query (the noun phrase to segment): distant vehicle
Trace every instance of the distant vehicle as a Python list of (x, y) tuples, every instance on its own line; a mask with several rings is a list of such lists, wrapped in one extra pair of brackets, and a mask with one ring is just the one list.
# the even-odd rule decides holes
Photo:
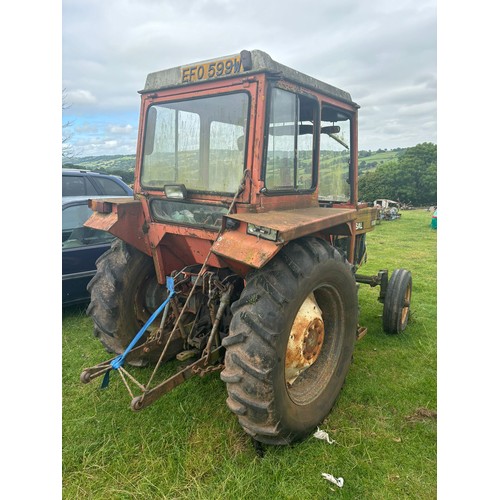
[(399, 209), (400, 208), (400, 204), (399, 202), (387, 199), (378, 199), (374, 201), (374, 206), (382, 209), (395, 207)]
[(399, 202), (387, 199), (378, 199), (373, 202), (374, 207), (377, 208), (377, 220), (394, 220), (401, 217), (401, 214), (399, 214), (399, 210), (401, 206)]
[(85, 196), (92, 197), (101, 195), (114, 196), (128, 196), (133, 195), (132, 189), (118, 176), (85, 170), (69, 169), (62, 169), (62, 196)]
[(62, 304), (65, 306), (88, 302), (89, 296), (87, 285), (96, 272), (96, 260), (109, 248), (115, 237), (110, 233), (90, 228), (83, 227), (84, 222), (94, 213), (88, 206), (88, 195), (78, 197), (63, 197), (62, 204)]

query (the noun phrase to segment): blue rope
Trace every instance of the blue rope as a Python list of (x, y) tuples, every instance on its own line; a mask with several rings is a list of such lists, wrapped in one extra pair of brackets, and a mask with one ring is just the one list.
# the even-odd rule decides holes
[(101, 390), (107, 388), (109, 384), (109, 380), (111, 369), (116, 370), (120, 368), (123, 364), (127, 355), (132, 350), (151, 324), (163, 310), (167, 305), (175, 293), (174, 286), (174, 279), (171, 277), (167, 277), (166, 286), (170, 293), (166, 300), (162, 303), (136, 335), (122, 354), (113, 359), (110, 363), (111, 368), (105, 373), (101, 386)]

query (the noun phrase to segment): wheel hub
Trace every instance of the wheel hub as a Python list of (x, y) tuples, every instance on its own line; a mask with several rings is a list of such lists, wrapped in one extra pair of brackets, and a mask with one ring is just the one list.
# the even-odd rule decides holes
[(291, 386), (300, 374), (314, 363), (320, 354), (324, 339), (324, 325), (322, 317), (322, 312), (315, 299), (312, 292), (302, 304), (297, 314), (291, 329), (287, 346), (285, 366), (285, 378), (288, 385)]

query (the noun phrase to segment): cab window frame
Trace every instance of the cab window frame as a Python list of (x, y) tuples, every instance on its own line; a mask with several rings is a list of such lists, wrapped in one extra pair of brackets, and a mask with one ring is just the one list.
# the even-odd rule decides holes
[[(353, 146), (355, 138), (354, 122), (355, 118), (355, 114), (354, 112), (329, 101), (322, 101), (320, 104), (320, 115), (319, 126), (321, 127), (323, 121), (330, 121), (323, 119), (324, 111), (325, 108), (330, 108), (335, 111), (343, 114), (349, 118), (346, 120), (349, 124), (349, 169), (348, 173), (349, 195), (349, 199), (344, 201), (337, 200), (333, 200), (334, 205), (348, 205), (352, 204), (355, 197), (354, 189), (355, 179), (355, 169), (354, 164), (356, 159), (354, 155), (358, 152), (354, 150)], [(319, 149), (318, 154), (319, 158), (318, 165), (318, 174), (321, 174), (321, 130), (318, 135), (319, 143)], [(330, 202), (326, 200), (322, 200), (325, 202)], [(320, 187), (321, 185), (321, 179), (320, 181)], [(320, 203), (321, 201), (321, 195), (320, 198)]]
[[(286, 82), (272, 82), (268, 84), (266, 104), (266, 114), (264, 132), (264, 143), (262, 165), (260, 179), (265, 184), (261, 191), (262, 194), (272, 196), (297, 195), (305, 195), (314, 193), (317, 188), (318, 182), (320, 126), (321, 112), (321, 103), (317, 96), (306, 92), (302, 89), (298, 88), (292, 88), (292, 85)], [(289, 189), (276, 189), (268, 187), (266, 182), (268, 154), (273, 94), (275, 89), (290, 93), (296, 97), (296, 102), (300, 102), (301, 99), (307, 99), (311, 101), (312, 113), (312, 124), (313, 130), (311, 168), (311, 187), (304, 189), (297, 188), (298, 164), (298, 150), (294, 156), (294, 186)], [(294, 141), (296, 146), (300, 135), (299, 130), (301, 123), (300, 116), (296, 115), (301, 112), (298, 107), (296, 112)]]
[[(142, 189), (149, 191), (161, 191), (162, 189), (157, 186), (149, 184), (143, 177), (145, 168), (144, 164), (146, 155), (148, 132), (150, 126), (148, 118), (152, 108), (187, 102), (200, 101), (204, 99), (215, 98), (240, 94), (245, 96), (246, 100), (246, 111), (244, 133), (244, 140), (242, 146), (242, 162), (241, 179), (247, 167), (250, 128), (252, 109), (254, 105), (254, 100), (251, 92), (241, 86), (227, 91), (208, 95), (196, 92), (192, 94), (168, 96), (149, 103), (145, 109), (144, 120), (144, 127), (142, 136), (144, 145), (141, 154), (139, 183)], [(201, 163), (209, 160), (211, 149), (210, 145), (212, 125), (217, 120), (207, 120), (204, 122), (201, 114), (197, 113), (200, 118), (199, 129), (199, 144), (198, 153), (200, 156), (198, 160), (200, 171), (204, 168)], [(194, 188), (186, 185), (188, 197), (203, 197), (209, 195), (215, 195), (225, 197), (229, 197), (234, 195), (234, 191), (226, 191)], [(169, 180), (164, 182), (168, 184)]]

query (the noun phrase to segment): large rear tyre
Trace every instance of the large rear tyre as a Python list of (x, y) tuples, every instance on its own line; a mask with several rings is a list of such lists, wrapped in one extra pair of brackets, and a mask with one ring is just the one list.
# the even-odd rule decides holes
[[(115, 240), (110, 249), (96, 261), (97, 271), (87, 287), (92, 298), (86, 313), (94, 320), (94, 333), (109, 353), (121, 354), (156, 309), (168, 295), (166, 288), (160, 286), (157, 282), (152, 258), (120, 240)], [(138, 359), (129, 363), (140, 367), (148, 363), (145, 360)], [(139, 345), (146, 340), (147, 332), (138, 344)], [(150, 328), (154, 328), (155, 322)]]
[(392, 274), (388, 285), (384, 301), (383, 314), (383, 328), (387, 333), (394, 334), (401, 333), (407, 326), (410, 315), (410, 306), (412, 290), (412, 275), (408, 270), (402, 269), (396, 269)]
[(233, 316), (229, 336), (222, 341), (226, 349), (225, 368), (221, 375), (228, 392), (227, 405), (237, 416), (244, 430), (257, 441), (269, 444), (287, 444), (303, 439), (311, 433), (329, 413), (342, 387), (350, 365), (356, 336), (358, 315), (357, 289), (352, 267), (341, 255), (323, 240), (309, 238), (290, 243), (264, 268), (250, 273), (240, 298), (232, 307)]

